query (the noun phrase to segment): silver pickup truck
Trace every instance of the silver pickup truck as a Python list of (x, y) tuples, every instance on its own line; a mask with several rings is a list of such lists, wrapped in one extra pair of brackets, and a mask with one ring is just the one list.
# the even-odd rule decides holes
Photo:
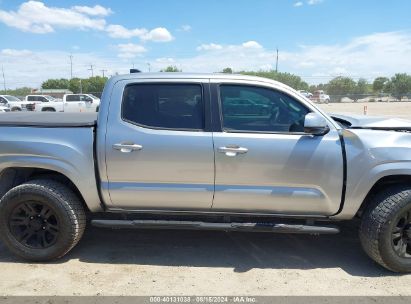
[(199, 229), (318, 234), (339, 232), (338, 221), (361, 218), (360, 239), (367, 254), (379, 264), (395, 272), (411, 272), (411, 121), (362, 116), (327, 115), (296, 91), (280, 83), (262, 78), (232, 75), (167, 73), (153, 74), (138, 73), (110, 78), (104, 90), (99, 113), (78, 114), (68, 113), (8, 113), (0, 115), (0, 232), (3, 243), (14, 253), (28, 260), (42, 261), (60, 258), (72, 249), (81, 238), (87, 222), (98, 227), (131, 228)]

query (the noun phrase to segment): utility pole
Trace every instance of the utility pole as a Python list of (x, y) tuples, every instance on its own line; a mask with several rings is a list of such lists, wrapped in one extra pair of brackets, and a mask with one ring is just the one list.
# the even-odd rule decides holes
[(82, 80), (81, 79), (79, 80), (80, 86), (80, 93), (82, 93)]
[(103, 73), (102, 74), (103, 79), (105, 76), (105, 72), (108, 70), (106, 69), (103, 69), (99, 70)]
[(70, 59), (70, 79), (74, 78), (73, 77), (73, 60), (72, 62), (73, 58), (73, 56), (71, 53), (69, 57)]
[(276, 50), (276, 74), (278, 71), (278, 47)]
[(5, 95), (7, 92), (6, 87), (6, 83), (4, 71), (4, 67), (2, 64), (2, 73), (3, 79), (4, 93)]
[(91, 72), (91, 77), (94, 77), (94, 65), (92, 64), (90, 64), (90, 68), (88, 70), (92, 71)]
[(148, 62), (147, 61), (148, 71), (151, 72), (151, 64)]

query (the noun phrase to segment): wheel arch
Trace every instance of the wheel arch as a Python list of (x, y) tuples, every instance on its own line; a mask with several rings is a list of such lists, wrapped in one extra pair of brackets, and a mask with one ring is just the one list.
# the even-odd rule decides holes
[(65, 185), (73, 191), (78, 197), (82, 203), (86, 211), (91, 212), (81, 192), (74, 182), (68, 177), (64, 174), (58, 171), (43, 168), (33, 167), (8, 167), (0, 172), (0, 199), (11, 189), (28, 181), (38, 179), (51, 179), (59, 182)]
[(374, 183), (374, 184), (368, 192), (366, 196), (360, 206), (356, 214), (357, 217), (361, 217), (364, 211), (371, 202), (372, 204), (372, 198), (378, 193), (391, 186), (396, 185), (408, 185), (411, 189), (411, 175), (403, 174), (398, 174), (394, 175), (389, 175), (382, 177)]
[(49, 106), (47, 107), (43, 107), (41, 111), (43, 112), (44, 111), (49, 111), (56, 112), (56, 109), (53, 107)]

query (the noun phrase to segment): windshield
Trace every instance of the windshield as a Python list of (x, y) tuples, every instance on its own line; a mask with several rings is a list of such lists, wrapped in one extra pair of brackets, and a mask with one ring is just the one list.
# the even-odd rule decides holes
[(10, 95), (6, 95), (4, 96), (8, 101), (15, 102), (19, 102), (22, 101), (18, 98)]
[(48, 95), (44, 95), (44, 97), (48, 99), (50, 101), (54, 101), (57, 100), (53, 97)]
[(94, 99), (100, 99), (98, 97), (92, 94), (87, 94)]

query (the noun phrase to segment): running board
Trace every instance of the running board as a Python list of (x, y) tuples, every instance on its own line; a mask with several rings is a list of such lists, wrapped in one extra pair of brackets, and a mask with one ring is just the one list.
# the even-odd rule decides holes
[(200, 230), (211, 230), (234, 231), (264, 232), (281, 233), (317, 234), (335, 234), (340, 232), (339, 228), (335, 226), (321, 226), (311, 225), (291, 224), (269, 223), (218, 223), (195, 221), (183, 221), (161, 220), (113, 220), (95, 219), (90, 222), (94, 227), (112, 228), (117, 229), (126, 228), (149, 229), (177, 229)]

